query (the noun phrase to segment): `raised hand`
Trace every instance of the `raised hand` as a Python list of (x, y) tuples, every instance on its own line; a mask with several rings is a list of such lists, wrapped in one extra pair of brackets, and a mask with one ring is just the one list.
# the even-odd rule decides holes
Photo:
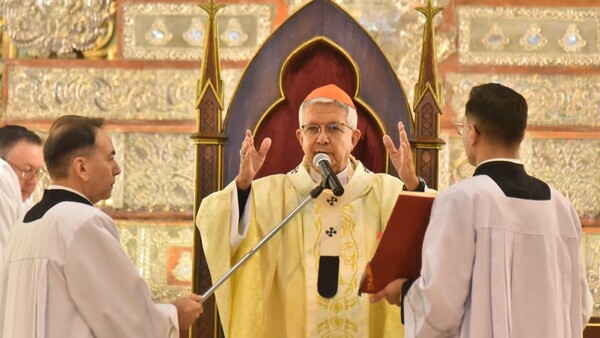
[(397, 149), (388, 134), (383, 137), (383, 142), (388, 152), (389, 152), (391, 161), (399, 175), (400, 179), (405, 183), (407, 190), (413, 190), (417, 188), (419, 184), (419, 181), (415, 172), (413, 161), (412, 153), (405, 129), (403, 123), (399, 121), (398, 125), (400, 145)]
[(237, 187), (242, 190), (247, 190), (250, 186), (254, 178), (264, 163), (267, 153), (271, 145), (271, 138), (265, 138), (262, 142), (259, 149), (257, 150), (254, 145), (253, 135), (250, 130), (246, 130), (246, 134), (239, 153), (240, 155), (240, 167), (239, 172), (235, 179)]

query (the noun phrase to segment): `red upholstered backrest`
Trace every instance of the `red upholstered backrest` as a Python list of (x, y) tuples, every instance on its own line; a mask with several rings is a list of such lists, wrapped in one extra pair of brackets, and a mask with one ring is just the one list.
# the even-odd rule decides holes
[[(257, 176), (260, 177), (278, 173), (284, 173), (294, 168), (300, 161), (303, 155), (300, 145), (295, 135), (295, 131), (299, 128), (298, 111), (300, 105), (304, 99), (313, 89), (330, 83), (334, 83), (347, 92), (352, 98), (357, 91), (358, 80), (355, 69), (351, 63), (344, 54), (333, 48), (329, 44), (317, 43), (305, 48), (291, 57), (282, 74), (282, 87), (285, 99), (275, 104), (265, 115), (255, 131), (255, 144), (259, 145), (265, 137), (270, 137), (273, 141), (266, 161)], [(358, 114), (358, 126), (363, 136), (353, 151), (353, 155), (363, 162), (370, 170), (377, 172), (386, 172), (386, 152), (382, 142), (383, 132), (376, 121), (364, 106), (355, 100)]]

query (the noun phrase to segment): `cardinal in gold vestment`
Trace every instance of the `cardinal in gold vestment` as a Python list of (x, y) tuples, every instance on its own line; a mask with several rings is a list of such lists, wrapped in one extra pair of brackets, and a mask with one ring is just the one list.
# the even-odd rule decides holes
[[(362, 274), (378, 243), (378, 235), (385, 227), (401, 189), (422, 191), (426, 188), (422, 179), (416, 176), (404, 126), (399, 122), (400, 145), (397, 149), (388, 135), (384, 136), (383, 142), (402, 181), (390, 175), (372, 173), (350, 154), (362, 134), (356, 127), (357, 115), (352, 99), (334, 84), (315, 89), (304, 101), (299, 110), (300, 128), (295, 132), (304, 152), (304, 160), (290, 172), (253, 180), (264, 161), (272, 140), (266, 138), (257, 149), (249, 129), (241, 147), (240, 174), (226, 188), (208, 196), (202, 202), (196, 219), (213, 282), (219, 279), (306, 198), (314, 187), (321, 183), (322, 175), (312, 162), (316, 154), (327, 154), (332, 170), (345, 190), (342, 196), (335, 196), (330, 188), (306, 206), (220, 287), (216, 291), (216, 301), (226, 337), (236, 338), (255, 337), (293, 338), (316, 337), (379, 338), (402, 336), (399, 308), (382, 302), (371, 305), (367, 295), (357, 296)], [(323, 257), (334, 258), (334, 264), (324, 265)], [(322, 292), (321, 283), (334, 291), (330, 294)]]

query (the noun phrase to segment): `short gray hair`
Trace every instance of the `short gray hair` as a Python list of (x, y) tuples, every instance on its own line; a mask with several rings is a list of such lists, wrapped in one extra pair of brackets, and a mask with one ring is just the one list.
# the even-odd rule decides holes
[(321, 103), (330, 104), (343, 109), (346, 111), (346, 124), (353, 129), (357, 129), (357, 124), (358, 118), (356, 109), (341, 102), (335, 99), (319, 97), (317, 97), (304, 101), (299, 108), (299, 126), (302, 127), (304, 120), (304, 112), (306, 108), (316, 103)]

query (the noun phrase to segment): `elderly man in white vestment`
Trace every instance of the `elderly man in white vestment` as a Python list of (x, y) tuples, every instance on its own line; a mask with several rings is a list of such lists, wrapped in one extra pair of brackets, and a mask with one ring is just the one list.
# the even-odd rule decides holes
[(23, 221), (15, 226), (10, 233), (5, 252), (3, 270), (0, 276), (0, 336), (8, 338), (82, 338), (152, 337), (171, 338), (179, 337), (179, 328), (187, 329), (201, 314), (200, 296), (192, 294), (177, 300), (172, 304), (154, 304), (148, 287), (122, 248), (114, 222), (110, 217), (92, 205), (110, 197), (115, 178), (121, 171), (115, 160), (115, 151), (110, 138), (103, 128), (103, 120), (76, 116), (63, 116), (54, 123), (44, 147), (44, 158), (53, 183), (45, 192), (42, 200), (27, 212)]
[(592, 301), (581, 251), (582, 228), (576, 212), (564, 196), (546, 183), (527, 174), (519, 157), (519, 146), (524, 136), (527, 123), (527, 104), (522, 95), (500, 84), (490, 83), (474, 87), (467, 102), (464, 120), (457, 123), (457, 129), (462, 138), (468, 160), (476, 169), (473, 177), (462, 181), (442, 192), (435, 200), (424, 242), (421, 275), (417, 280), (396, 280), (372, 298), (373, 303), (383, 298), (403, 307), (406, 337), (456, 337), (467, 338), (494, 337), (498, 338), (515, 337), (573, 338), (582, 336), (582, 332), (591, 315)]
[(42, 148), (42, 139), (35, 133), (22, 126), (14, 125), (7, 125), (0, 128), (0, 268), (1, 270), (2, 255), (10, 229), (23, 217), (25, 212), (32, 206), (31, 195), (36, 187), (40, 177), (44, 172), (44, 164)]
[[(384, 228), (403, 185), (402, 181), (390, 175), (373, 173), (350, 154), (362, 135), (357, 126), (357, 113), (352, 99), (336, 85), (327, 85), (316, 89), (307, 96), (299, 110), (299, 127), (295, 133), (304, 153), (303, 161), (289, 173), (253, 179), (265, 160), (272, 141), (267, 137), (256, 149), (249, 129), (241, 146), (239, 175), (225, 189), (207, 196), (202, 202), (197, 217), (197, 226), (201, 234), (206, 257), (214, 282), (221, 277), (304, 199), (321, 182), (321, 175), (312, 162), (316, 154), (324, 153), (330, 157), (332, 169), (345, 189), (343, 196), (335, 197), (330, 189), (325, 189), (317, 199), (310, 203), (235, 273), (230, 280), (216, 290), (217, 303), (226, 337), (284, 337), (288, 338), (325, 337), (371, 338), (396, 337), (402, 328), (397, 319), (398, 309), (387, 304), (370, 305), (367, 297), (357, 297), (360, 280), (366, 264), (371, 258), (378, 243), (378, 235)], [(400, 145), (398, 149), (387, 134), (383, 141), (397, 171), (409, 190), (425, 190), (425, 182), (415, 174), (411, 152), (404, 126), (399, 122)]]

